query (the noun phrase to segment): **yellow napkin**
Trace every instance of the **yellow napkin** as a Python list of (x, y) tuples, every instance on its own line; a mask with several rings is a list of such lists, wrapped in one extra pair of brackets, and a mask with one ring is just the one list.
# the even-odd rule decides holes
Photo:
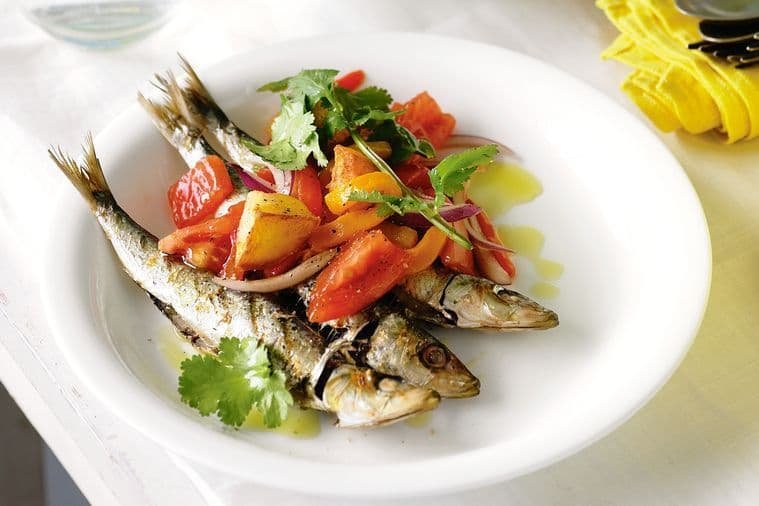
[(700, 52), (687, 49), (688, 44), (701, 39), (697, 19), (680, 13), (671, 0), (597, 0), (597, 5), (622, 33), (602, 54), (602, 58), (613, 58), (636, 69), (623, 82), (622, 89), (660, 130), (670, 131), (682, 128), (691, 133), (700, 133), (714, 129), (724, 134), (726, 142), (730, 143), (759, 136), (759, 72), (756, 68), (736, 69), (726, 63)]

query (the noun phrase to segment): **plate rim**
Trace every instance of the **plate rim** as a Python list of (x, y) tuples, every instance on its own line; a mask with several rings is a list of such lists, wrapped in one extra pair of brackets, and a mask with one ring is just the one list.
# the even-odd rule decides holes
[[(130, 397), (143, 389), (142, 397), (149, 396), (151, 405), (175, 415), (158, 423), (149, 416), (137, 416), (121, 401), (116, 401), (96, 376), (91, 373), (82, 359), (66, 342), (65, 326), (55, 308), (58, 299), (52, 288), (56, 283), (42, 284), (43, 307), (56, 343), (73, 372), (95, 397), (121, 419), (150, 439), (175, 453), (237, 476), (271, 486), (308, 493), (336, 496), (387, 498), (443, 494), (505, 481), (550, 465), (589, 446), (614, 431), (650, 400), (672, 376), (682, 362), (698, 332), (708, 303), (712, 271), (711, 243), (707, 221), (698, 196), (682, 166), (661, 140), (635, 116), (607, 95), (561, 69), (519, 52), (498, 46), (460, 38), (420, 33), (376, 31), (366, 34), (373, 37), (411, 38), (470, 46), (474, 49), (503, 52), (507, 56), (556, 75), (593, 95), (624, 116), (652, 141), (659, 144), (670, 158), (667, 169), (677, 172), (681, 181), (679, 186), (688, 193), (687, 199), (700, 217), (693, 216), (702, 234), (704, 266), (700, 285), (702, 296), (697, 317), (695, 313), (687, 338), (669, 367), (638, 400), (608, 419), (603, 429), (581, 438), (518, 469), (507, 472), (492, 472), (486, 475), (475, 473), (447, 473), (447, 480), (440, 480), (429, 468), (429, 460), (422, 461), (428, 468), (427, 479), (403, 479), (405, 475), (418, 468), (418, 462), (364, 466), (361, 471), (367, 475), (393, 476), (392, 480), (362, 479), (351, 465), (319, 462), (322, 472), (302, 480), (308, 473), (279, 474), (272, 469), (291, 470), (293, 466), (314, 465), (305, 459), (289, 457), (246, 443), (234, 441), (222, 433), (211, 431), (173, 409), (125, 370), (110, 379), (118, 378), (117, 384), (126, 378), (132, 383), (128, 389)], [(201, 74), (263, 52), (310, 44), (335, 44), (348, 38), (350, 34), (332, 34), (295, 39), (234, 54), (199, 68)], [(479, 449), (467, 453), (433, 458), (436, 470), (451, 465), (461, 470), (478, 461), (473, 454), (483, 450)], [(142, 113), (139, 106), (132, 104), (114, 118), (95, 138), (96, 144), (129, 117)], [(53, 209), (71, 209), (72, 202), (82, 199), (66, 186), (59, 189)], [(203, 458), (219, 447), (240, 459), (244, 456), (247, 468), (238, 465), (243, 460), (214, 458), (209, 461)], [(49, 279), (61, 266), (48, 254), (43, 273)], [(325, 476), (326, 469), (345, 477), (343, 487), (336, 489)], [(185, 436), (200, 433), (205, 432), (208, 438), (201, 451), (197, 447), (198, 440), (189, 445)], [(61, 228), (52, 218), (48, 226), (46, 244), (50, 245)], [(91, 215), (80, 202), (77, 214), (91, 219)], [(258, 456), (267, 458), (265, 467), (254, 462)]]

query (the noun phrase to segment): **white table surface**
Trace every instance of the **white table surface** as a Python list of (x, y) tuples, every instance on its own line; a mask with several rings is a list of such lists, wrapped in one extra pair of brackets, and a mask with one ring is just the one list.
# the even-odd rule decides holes
[[(55, 346), (42, 313), (39, 294), (38, 259), (55, 251), (41, 251), (49, 197), (65, 183), (53, 173), (44, 151), (51, 142), (75, 149), (87, 130), (98, 131), (134, 99), (136, 88), (144, 87), (151, 74), (175, 63), (177, 50), (199, 67), (240, 51), (293, 38), (334, 31), (393, 30), (424, 31), (483, 41), (521, 51), (567, 70), (641, 116), (617, 88), (626, 71), (620, 64), (600, 61), (598, 55), (617, 33), (590, 1), (395, 1), (366, 0), (310, 1), (186, 1), (168, 26), (148, 39), (117, 51), (92, 52), (55, 41), (20, 16), (17, 2), (0, 1), (0, 145), (4, 163), (0, 168), (0, 378), (93, 504), (197, 505), (247, 503), (337, 505), (351, 502), (304, 496), (242, 482), (173, 456), (108, 413), (74, 377)], [(714, 278), (710, 303), (701, 332), (679, 370), (655, 398), (620, 429), (589, 448), (553, 466), (503, 484), (445, 497), (390, 502), (410, 504), (619, 505), (759, 505), (759, 256), (759, 142), (724, 147), (713, 136), (661, 135), (681, 162), (701, 197), (711, 228), (714, 256)], [(662, 307), (676, 318), (678, 307)]]

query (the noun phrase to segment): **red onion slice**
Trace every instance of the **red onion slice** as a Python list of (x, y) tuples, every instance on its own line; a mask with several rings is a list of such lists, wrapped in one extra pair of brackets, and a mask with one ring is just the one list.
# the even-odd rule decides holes
[(236, 164), (227, 164), (236, 171), (243, 183), (248, 189), (253, 190), (262, 191), (268, 193), (274, 193), (277, 191), (269, 183), (255, 174), (246, 172), (243, 168)]
[(274, 168), (270, 169), (275, 181), (276, 192), (283, 194), (289, 195), (291, 192), (293, 180), (293, 176), (292, 171), (288, 170), (284, 170)]
[(404, 215), (395, 215), (390, 219), (395, 223), (406, 226), (416, 229), (421, 230), (425, 230), (432, 226), (430, 222), (426, 218), (420, 214), (416, 213), (408, 213)]
[(269, 293), (278, 291), (292, 287), (308, 279), (313, 276), (324, 268), (336, 254), (336, 250), (332, 249), (318, 254), (306, 260), (291, 270), (278, 276), (254, 280), (232, 280), (215, 277), (213, 278), (214, 282), (221, 286), (232, 290), (246, 292)]
[(438, 150), (434, 158), (424, 160), (424, 164), (430, 167), (434, 167), (444, 158), (449, 155), (462, 150), (489, 144), (494, 144), (498, 147), (499, 151), (498, 157), (503, 157), (521, 161), (520, 157), (509, 147), (497, 141), (484, 137), (468, 135), (451, 135), (444, 146)]
[(445, 220), (452, 223), (458, 221), (474, 216), (480, 213), (482, 210), (479, 206), (469, 203), (464, 203), (462, 204), (457, 204), (447, 205), (440, 208), (439, 213)]
[(507, 253), (514, 253), (514, 251), (508, 248), (503, 245), (486, 239), (476, 221), (468, 218), (464, 223), (472, 243), (476, 247), (489, 250), (501, 251)]
[(460, 134), (461, 135), (451, 135), (443, 149), (452, 147), (467, 148), (490, 144), (494, 144), (498, 146), (499, 154), (503, 156), (507, 156), (518, 157), (518, 155), (509, 147), (495, 140), (484, 137)]

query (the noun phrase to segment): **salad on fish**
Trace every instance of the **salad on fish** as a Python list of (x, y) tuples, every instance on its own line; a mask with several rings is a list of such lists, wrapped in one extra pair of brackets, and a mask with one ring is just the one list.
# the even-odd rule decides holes
[(509, 287), (517, 272), (509, 248), (503, 244), (488, 216), (468, 195), (468, 180), (509, 148), (486, 139), (454, 134), (456, 121), (425, 91), (402, 104), (394, 102), (386, 89), (364, 85), (364, 72), (312, 69), (260, 86), (259, 91), (279, 94), (282, 107), (267, 126), (267, 138), (257, 139), (237, 127), (219, 106), (192, 67), (181, 58), (186, 77), (178, 81), (171, 72), (156, 76), (157, 98), (137, 97), (160, 133), (185, 161), (187, 171), (167, 189), (167, 202), (176, 230), (160, 239), (141, 227), (115, 202), (90, 137), (79, 162), (57, 149), (49, 150), (54, 162), (83, 196), (126, 272), (199, 353), (182, 362), (178, 388), (182, 400), (205, 416), (214, 414), (224, 423), (238, 428), (255, 409), (269, 428), (281, 424), (293, 404), (335, 414), (339, 427), (376, 427), (434, 409), (442, 398), (464, 398), (478, 395), (480, 382), (449, 348), (428, 331), (436, 326), (499, 331), (551, 328), (559, 324), (557, 314)]

